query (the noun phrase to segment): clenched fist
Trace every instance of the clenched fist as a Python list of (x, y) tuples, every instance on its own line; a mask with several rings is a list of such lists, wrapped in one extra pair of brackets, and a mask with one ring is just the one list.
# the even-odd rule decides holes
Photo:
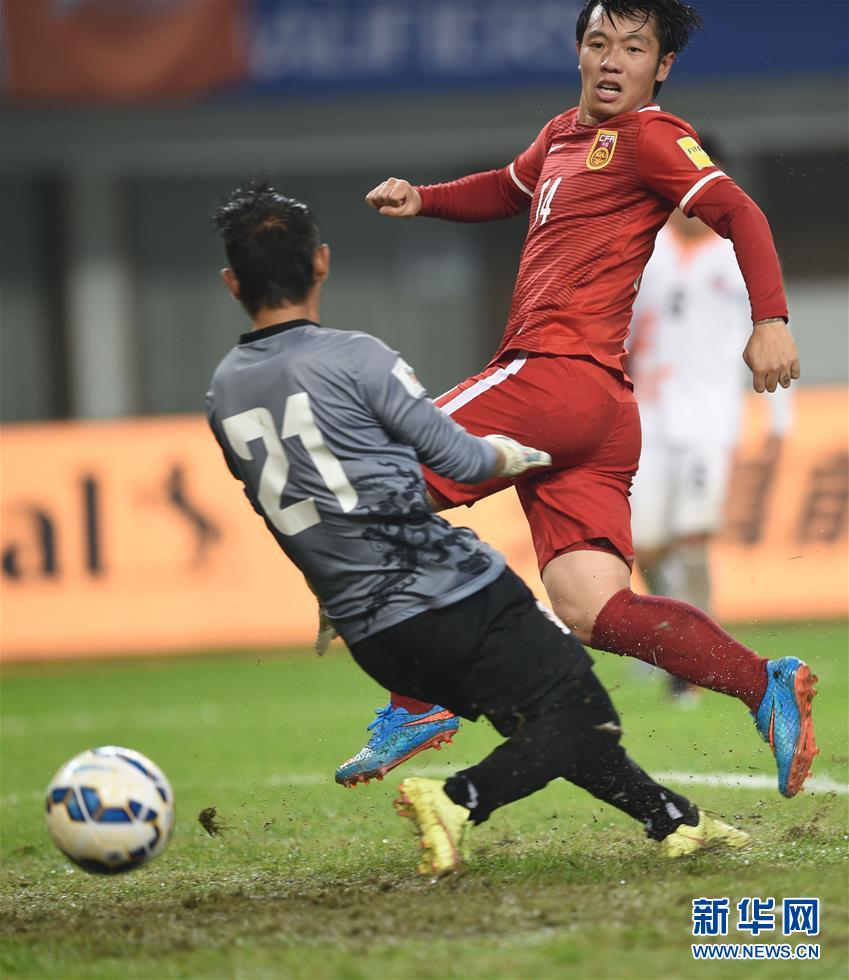
[(411, 218), (417, 215), (421, 209), (422, 203), (420, 193), (406, 180), (390, 177), (377, 186), (366, 195), (365, 200), (368, 205), (378, 210), (380, 214), (400, 218)]
[(761, 393), (765, 390), (774, 392), (778, 384), (785, 388), (789, 388), (791, 381), (800, 378), (800, 363), (795, 343), (783, 318), (760, 321), (754, 324), (751, 336), (742, 355), (744, 361), (752, 372), (754, 390)]

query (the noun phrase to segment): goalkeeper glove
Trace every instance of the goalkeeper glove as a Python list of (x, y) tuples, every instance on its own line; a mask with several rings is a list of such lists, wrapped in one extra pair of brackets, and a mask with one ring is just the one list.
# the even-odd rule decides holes
[(314, 651), (318, 656), (322, 656), (326, 651), (332, 642), (338, 635), (328, 616), (327, 615), (323, 605), (319, 604), (318, 610), (319, 616), (319, 624), (316, 637), (314, 643)]
[(519, 475), (532, 468), (545, 467), (550, 466), (552, 461), (549, 453), (531, 447), (525, 446), (511, 438), (500, 434), (490, 434), (483, 438), (494, 446), (498, 454), (498, 466), (494, 475), (511, 477)]

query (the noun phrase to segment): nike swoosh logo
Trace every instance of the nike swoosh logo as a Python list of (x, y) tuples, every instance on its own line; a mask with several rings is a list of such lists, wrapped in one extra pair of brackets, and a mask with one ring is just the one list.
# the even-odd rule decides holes
[(447, 719), (454, 717), (454, 713), (447, 710), (442, 710), (442, 711), (429, 715), (426, 718), (410, 720), (401, 727), (407, 727), (425, 724), (435, 721)]
[(548, 154), (550, 154), (566, 145), (567, 144), (554, 144), (547, 150)]

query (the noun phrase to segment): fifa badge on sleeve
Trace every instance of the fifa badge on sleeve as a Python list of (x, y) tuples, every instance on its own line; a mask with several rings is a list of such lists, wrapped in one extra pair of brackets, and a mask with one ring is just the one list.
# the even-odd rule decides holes
[(681, 148), (693, 164), (700, 170), (710, 167), (714, 165), (708, 154), (702, 148), (694, 138), (690, 137), (684, 137), (676, 141), (677, 145)]

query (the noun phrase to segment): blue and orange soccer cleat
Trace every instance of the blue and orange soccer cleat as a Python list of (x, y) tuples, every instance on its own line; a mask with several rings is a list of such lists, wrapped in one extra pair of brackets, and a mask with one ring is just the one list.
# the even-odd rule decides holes
[(382, 779), (388, 772), (414, 755), (431, 747), (440, 748), (442, 743), (450, 743), (459, 726), (459, 717), (436, 704), (427, 712), (420, 714), (412, 714), (402, 707), (394, 707), (391, 702), (382, 708), (376, 710), (377, 718), (368, 727), (371, 734), (366, 745), (361, 751), (338, 768), (335, 775), (336, 782), (345, 786), (353, 786), (361, 782), (367, 782), (373, 778)]
[(758, 732), (770, 745), (774, 753), (778, 770), (778, 787), (783, 796), (792, 797), (802, 790), (805, 779), (809, 776), (813, 759), (819, 751), (816, 746), (811, 711), (812, 700), (816, 693), (814, 686), (817, 679), (805, 662), (795, 657), (785, 657), (767, 663), (767, 689), (754, 719)]

